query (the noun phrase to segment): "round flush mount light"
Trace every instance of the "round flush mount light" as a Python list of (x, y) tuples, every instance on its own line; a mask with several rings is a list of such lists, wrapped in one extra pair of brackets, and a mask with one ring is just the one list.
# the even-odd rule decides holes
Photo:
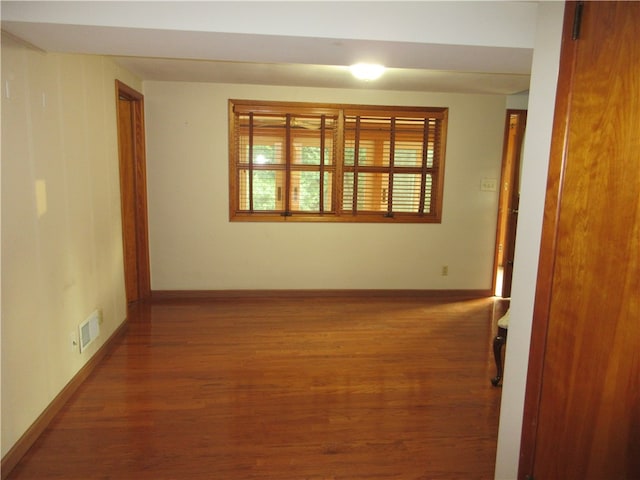
[(363, 63), (359, 63), (350, 66), (351, 73), (357, 78), (361, 80), (373, 80), (377, 79), (384, 73), (385, 69), (384, 65)]

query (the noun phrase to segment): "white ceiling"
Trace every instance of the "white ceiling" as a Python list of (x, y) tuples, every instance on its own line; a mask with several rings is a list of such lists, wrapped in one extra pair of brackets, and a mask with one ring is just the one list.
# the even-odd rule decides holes
[[(508, 94), (515, 94), (528, 89), (535, 29), (536, 2), (484, 1), (466, 2), (268, 2), (125, 2), (23, 2), (1, 1), (2, 29), (44, 51), (108, 55), (144, 80), (210, 82), (342, 88)], [(355, 81), (345, 66), (359, 61), (379, 62), (389, 67), (382, 78), (371, 82)]]

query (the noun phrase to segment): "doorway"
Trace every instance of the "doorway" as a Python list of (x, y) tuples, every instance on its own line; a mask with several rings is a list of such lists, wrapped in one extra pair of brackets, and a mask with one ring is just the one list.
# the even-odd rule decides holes
[(508, 109), (506, 114), (500, 187), (499, 206), (494, 260), (493, 289), (495, 295), (505, 298), (511, 297), (511, 288), (514, 260), (515, 242), (520, 192), (521, 155), (526, 125), (527, 110)]
[(144, 96), (116, 79), (116, 88), (120, 181), (124, 268), (126, 297), (128, 305), (150, 297), (150, 278), (148, 232), (145, 141), (144, 134)]

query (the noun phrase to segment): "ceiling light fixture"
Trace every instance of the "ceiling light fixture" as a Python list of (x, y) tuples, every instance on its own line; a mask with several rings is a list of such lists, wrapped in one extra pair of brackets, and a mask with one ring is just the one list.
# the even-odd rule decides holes
[(366, 81), (378, 79), (384, 72), (386, 68), (382, 65), (376, 64), (358, 63), (350, 66), (351, 73), (357, 78), (361, 80), (366, 80)]

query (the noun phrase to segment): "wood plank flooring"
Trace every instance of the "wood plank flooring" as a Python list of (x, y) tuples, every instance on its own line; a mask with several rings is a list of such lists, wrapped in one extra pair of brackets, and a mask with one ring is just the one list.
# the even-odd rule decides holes
[(496, 319), (504, 310), (503, 303), (492, 299), (354, 298), (254, 298), (223, 300), (167, 300), (139, 305), (131, 311), (128, 331), (110, 355), (95, 370), (11, 474), (9, 479), (121, 479), (320, 480), (357, 479), (493, 479), (501, 389), (489, 385), (495, 371), (491, 349)]

